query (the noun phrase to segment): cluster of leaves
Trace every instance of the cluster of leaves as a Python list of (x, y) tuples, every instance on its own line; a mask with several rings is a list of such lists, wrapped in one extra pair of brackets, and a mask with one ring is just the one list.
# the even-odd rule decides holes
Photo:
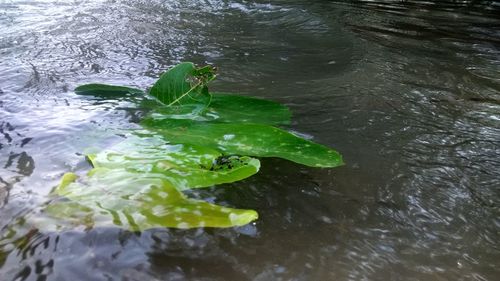
[[(125, 140), (99, 153), (87, 156), (93, 167), (85, 176), (79, 177), (72, 173), (65, 174), (61, 183), (53, 192), (58, 197), (45, 207), (45, 213), (55, 220), (51, 223), (59, 227), (63, 223), (72, 225), (97, 226), (115, 225), (132, 230), (141, 230), (158, 227), (190, 228), (197, 227), (227, 227), (244, 225), (258, 218), (257, 211), (230, 208), (186, 197), (181, 191), (188, 189), (199, 188), (233, 182), (246, 178), (258, 172), (261, 163), (255, 157), (278, 157), (313, 167), (334, 167), (342, 164), (341, 156), (332, 149), (299, 137), (277, 127), (289, 123), (291, 114), (285, 106), (271, 101), (223, 93), (209, 93), (207, 84), (216, 77), (215, 69), (209, 66), (197, 68), (191, 63), (181, 63), (163, 74), (148, 93), (160, 103), (141, 122), (142, 129), (131, 132)], [(142, 90), (127, 87), (99, 84), (89, 84), (75, 88), (76, 94), (108, 96), (145, 94)]]

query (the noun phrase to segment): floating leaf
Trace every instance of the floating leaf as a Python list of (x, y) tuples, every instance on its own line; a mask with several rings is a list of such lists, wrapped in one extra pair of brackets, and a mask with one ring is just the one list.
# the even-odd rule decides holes
[(141, 124), (146, 127), (157, 132), (172, 143), (180, 143), (197, 145), (219, 150), (228, 155), (245, 155), (261, 157), (277, 157), (287, 159), (305, 165), (315, 167), (335, 167), (343, 164), (342, 159), (339, 153), (327, 147), (301, 138), (281, 129), (266, 125), (260, 124), (241, 124), (225, 123), (197, 122), (189, 120), (178, 120), (174, 119), (156, 120), (151, 118), (143, 119)]
[[(80, 182), (65, 183), (56, 188), (54, 193), (65, 198), (51, 203), (45, 210), (46, 219), (54, 218), (58, 219), (54, 223), (59, 229), (71, 226), (82, 225), (86, 227), (107, 226), (118, 226), (136, 231), (160, 227), (190, 228), (197, 227), (228, 227), (244, 225), (258, 218), (257, 214), (254, 210), (235, 209), (187, 198), (169, 182), (157, 174), (149, 173), (136, 173), (123, 169), (117, 169), (95, 168), (89, 177)], [(41, 225), (42, 218), (37, 218), (38, 224)]]
[(137, 94), (143, 94), (144, 92), (139, 89), (122, 86), (109, 85), (103, 84), (97, 84), (88, 84), (79, 86), (74, 90), (76, 94), (83, 95), (108, 96), (106, 97), (113, 96), (122, 96), (132, 94), (130, 95)]
[(282, 125), (289, 124), (291, 115), (289, 109), (283, 105), (272, 101), (242, 96), (232, 95), (225, 93), (213, 93), (211, 102), (208, 108), (198, 104), (191, 104), (180, 106), (175, 106), (161, 107), (153, 111), (151, 116), (156, 119), (189, 119), (199, 121), (214, 121), (228, 123), (257, 123), (273, 125)]
[(215, 78), (215, 71), (209, 66), (197, 69), (193, 63), (186, 62), (177, 65), (161, 75), (160, 79), (156, 82), (150, 90), (149, 94), (155, 97), (161, 102), (166, 105), (180, 105), (192, 103), (198, 103), (207, 106), (209, 105), (211, 98), (206, 84)]

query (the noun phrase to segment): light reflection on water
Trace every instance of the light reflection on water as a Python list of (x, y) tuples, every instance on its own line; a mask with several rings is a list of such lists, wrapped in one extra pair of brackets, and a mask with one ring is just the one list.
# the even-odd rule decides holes
[[(448, 4), (440, 6), (363, 1), (352, 4), (323, 1), (275, 1), (271, 4), (242, 1), (110, 1), (67, 2), (18, 0), (0, 3), (0, 232), (0, 276), (6, 280), (183, 280), (444, 280), (495, 280), (500, 253), (498, 243), (500, 127), (500, 49), (500, 22), (491, 14), (495, 4), (469, 11)], [(310, 169), (278, 159), (263, 159), (261, 173), (249, 179), (223, 187), (192, 191), (188, 194), (214, 203), (258, 210), (260, 217), (256, 224), (234, 229), (156, 230), (134, 233), (113, 229), (95, 229), (87, 232), (39, 233), (22, 220), (26, 214), (37, 211), (64, 172), (89, 170), (81, 153), (90, 147), (101, 148), (114, 141), (121, 129), (132, 128), (141, 114), (129, 100), (102, 101), (75, 95), (71, 90), (77, 85), (93, 81), (147, 88), (165, 68), (183, 60), (216, 64), (222, 71), (216, 89), (238, 91), (287, 103), (294, 112), (293, 130), (314, 136), (317, 141), (334, 147), (343, 153), (347, 166), (330, 170)]]

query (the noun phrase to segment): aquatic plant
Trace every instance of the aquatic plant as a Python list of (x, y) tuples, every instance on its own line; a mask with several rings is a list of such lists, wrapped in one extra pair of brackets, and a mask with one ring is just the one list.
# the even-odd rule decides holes
[[(59, 226), (65, 223), (90, 227), (97, 226), (115, 225), (132, 230), (141, 230), (158, 227), (188, 228), (201, 227), (228, 227), (244, 225), (257, 219), (257, 211), (225, 207), (189, 198), (181, 192), (188, 189), (205, 187), (238, 181), (257, 173), (261, 163), (256, 157), (277, 157), (314, 167), (335, 167), (342, 164), (341, 156), (335, 151), (327, 147), (302, 138), (278, 127), (289, 123), (291, 115), (287, 107), (272, 101), (224, 93), (210, 93), (207, 84), (216, 77), (215, 69), (210, 66), (198, 68), (192, 63), (186, 62), (178, 65), (163, 74), (148, 92), (158, 103), (140, 123), (142, 129), (131, 131), (124, 141), (96, 154), (86, 155), (93, 167), (86, 175), (80, 177), (72, 173), (64, 174), (60, 185), (52, 192), (56, 197), (45, 209), (45, 213), (54, 219), (53, 224)], [(99, 84), (88, 84), (76, 88), (75, 93), (84, 95), (115, 96), (145, 94), (142, 90), (128, 87)]]

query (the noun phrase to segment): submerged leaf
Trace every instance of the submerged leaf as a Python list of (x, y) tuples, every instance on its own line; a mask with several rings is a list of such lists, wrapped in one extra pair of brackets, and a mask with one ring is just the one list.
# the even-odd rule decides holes
[[(234, 209), (188, 198), (179, 191), (169, 182), (157, 174), (131, 172), (124, 169), (116, 169), (96, 168), (84, 182), (76, 182), (56, 188), (54, 193), (65, 198), (51, 203), (45, 210), (48, 219), (53, 218), (59, 219), (54, 224), (60, 229), (69, 226), (83, 225), (87, 227), (106, 226), (118, 226), (136, 231), (160, 227), (188, 228), (199, 227), (228, 227), (244, 225), (258, 218), (257, 214), (254, 210)], [(42, 219), (38, 218), (39, 225)]]
[(160, 79), (156, 82), (150, 90), (149, 94), (155, 97), (161, 102), (166, 105), (180, 105), (192, 103), (198, 103), (208, 107), (211, 99), (211, 96), (208, 91), (206, 84), (215, 78), (215, 71), (209, 66), (197, 69), (193, 63), (186, 62), (177, 65), (161, 75)]
[(76, 94), (83, 95), (107, 96), (123, 96), (129, 94), (141, 94), (145, 93), (142, 90), (134, 88), (122, 86), (109, 85), (103, 84), (97, 84), (88, 84), (79, 86), (74, 90)]
[(315, 167), (335, 167), (343, 164), (342, 159), (339, 153), (327, 147), (301, 138), (281, 129), (266, 125), (260, 124), (244, 124), (201, 122), (196, 122), (189, 120), (179, 120), (173, 119), (157, 120), (149, 118), (144, 120), (140, 123), (146, 127), (159, 133), (172, 143), (180, 143), (197, 145), (219, 150), (223, 152), (227, 155), (245, 155), (261, 157), (279, 157), (305, 165)]
[(65, 173), (62, 178), (59, 187), (61, 189), (63, 189), (70, 184), (76, 181), (78, 177), (76, 174), (72, 173)]
[(94, 168), (123, 169), (136, 173), (155, 173), (160, 174), (178, 189), (182, 190), (192, 188), (197, 188), (238, 181), (257, 173), (260, 167), (260, 162), (256, 159), (248, 157), (242, 157), (222, 158), (222, 153), (207, 147), (185, 144), (169, 145), (157, 136), (130, 136), (128, 139), (98, 154), (88, 156)]

